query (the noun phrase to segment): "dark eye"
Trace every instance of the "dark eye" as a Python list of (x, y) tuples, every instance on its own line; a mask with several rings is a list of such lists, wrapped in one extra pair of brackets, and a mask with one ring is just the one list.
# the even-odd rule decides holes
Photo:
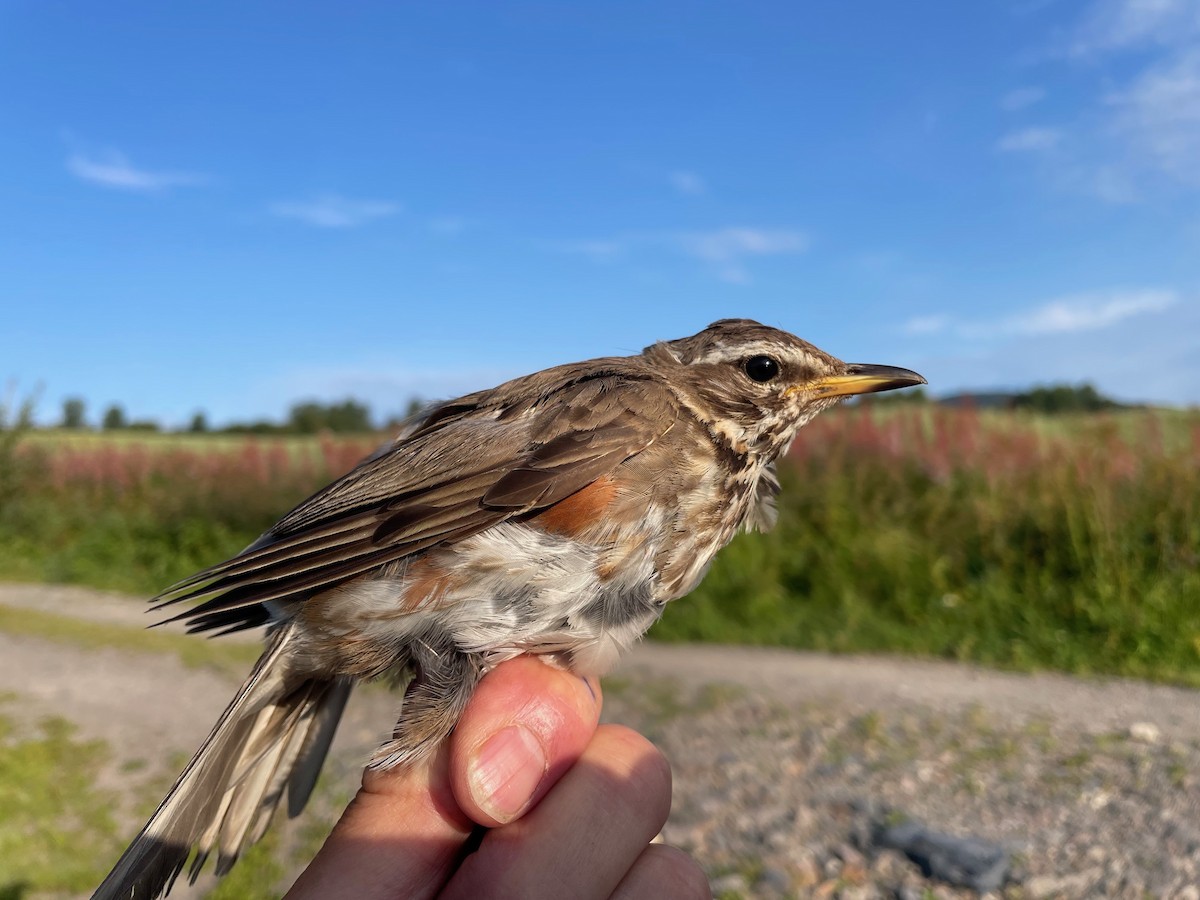
[(745, 361), (743, 367), (748, 377), (757, 382), (764, 383), (776, 378), (780, 371), (779, 363), (769, 356), (759, 355), (751, 357)]

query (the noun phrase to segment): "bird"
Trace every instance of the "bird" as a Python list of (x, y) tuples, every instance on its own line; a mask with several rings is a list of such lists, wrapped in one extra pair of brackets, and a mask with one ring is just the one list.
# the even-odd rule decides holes
[(639, 354), (561, 365), (432, 406), (408, 421), (397, 436), (346, 474), (295, 507), (245, 550), (172, 586), (152, 600), (156, 611), (194, 603), (164, 621), (184, 621), (189, 631), (221, 634), (265, 626), (264, 650), (246, 680), (152, 817), (93, 895), (95, 900), (164, 896), (187, 864), (193, 881), (213, 853), (219, 876), (265, 833), (279, 805), (298, 815), (314, 785), (352, 687), (358, 680), (391, 679), (405, 687), (398, 723), (368, 764), (385, 769), (423, 761), (449, 736), (483, 674), (508, 658), (535, 653), (581, 675), (601, 675), (658, 619), (666, 605), (698, 585), (716, 554), (738, 531), (770, 528), (780, 487), (774, 466), (804, 423), (845, 397), (927, 383), (917, 372), (892, 366), (845, 363), (792, 334), (748, 319), (721, 319), (689, 337), (653, 343)]

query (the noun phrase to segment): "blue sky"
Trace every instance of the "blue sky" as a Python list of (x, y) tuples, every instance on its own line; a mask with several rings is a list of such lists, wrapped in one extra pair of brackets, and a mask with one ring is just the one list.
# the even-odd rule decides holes
[(24, 396), (40, 386), (40, 416), (53, 421), (65, 395), (85, 396), (93, 416), (116, 400), (132, 415), (179, 424), (200, 408), (215, 422), (281, 414), (295, 399), (361, 397), (381, 414), (402, 410), (411, 396), (446, 397), (557, 362), (637, 350), (656, 339), (688, 335), (717, 317), (748, 316), (789, 329), (848, 360), (906, 365), (926, 373), (935, 393), (1088, 379), (1119, 398), (1200, 404), (1200, 0), (994, 0), (897, 3), (551, 2), (380, 4), (0, 1), (0, 379)]

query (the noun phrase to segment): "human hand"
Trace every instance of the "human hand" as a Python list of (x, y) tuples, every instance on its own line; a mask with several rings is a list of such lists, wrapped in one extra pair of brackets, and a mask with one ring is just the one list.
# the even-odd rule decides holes
[(367, 770), (359, 792), (312, 863), (289, 892), (287, 900), (430, 898), (653, 898), (659, 900), (711, 897), (707, 881), (700, 867), (679, 849), (648, 843), (665, 822), (670, 806), (670, 769), (659, 751), (638, 733), (620, 726), (597, 726), (601, 702), (599, 684), (525, 657), (503, 663), (482, 680), (453, 734), (433, 759), (414, 767), (388, 771)]

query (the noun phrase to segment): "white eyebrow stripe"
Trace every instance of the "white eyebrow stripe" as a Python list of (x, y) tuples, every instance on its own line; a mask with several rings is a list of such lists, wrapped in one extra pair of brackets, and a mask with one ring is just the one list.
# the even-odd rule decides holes
[(785, 359), (799, 359), (805, 362), (809, 362), (809, 356), (798, 348), (790, 348), (782, 347), (777, 343), (765, 341), (732, 344), (718, 343), (696, 360), (697, 362), (714, 363), (737, 361), (759, 354)]

